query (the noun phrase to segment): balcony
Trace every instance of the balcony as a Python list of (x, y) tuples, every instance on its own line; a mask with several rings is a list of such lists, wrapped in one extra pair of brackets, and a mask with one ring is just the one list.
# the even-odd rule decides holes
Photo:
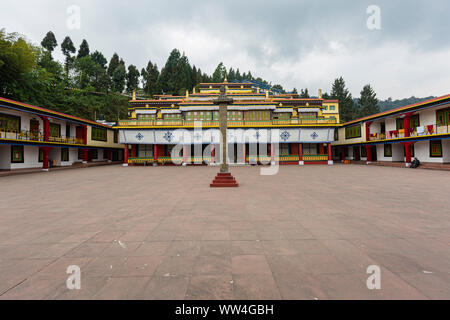
[[(19, 131), (15, 130), (8, 130), (0, 129), (0, 139), (13, 140), (20, 140), (34, 142), (44, 142), (44, 136), (42, 132), (32, 132), (24, 130)], [(77, 138), (60, 136), (62, 137), (55, 137), (49, 136), (49, 142), (53, 142), (69, 144), (84, 144), (84, 140)]]
[[(228, 127), (246, 127), (269, 126), (301, 125), (333, 125), (337, 124), (336, 119), (314, 118), (307, 118), (303, 119), (269, 120), (240, 120), (238, 121), (228, 120)], [(196, 121), (180, 119), (181, 120), (168, 120), (159, 119), (155, 120), (118, 120), (118, 126), (156, 126), (190, 127), (194, 127), (194, 123), (198, 123), (201, 122), (202, 126), (209, 127), (219, 127), (219, 120), (210, 120)]]
[[(431, 124), (433, 125), (428, 125), (410, 128), (410, 133), (409, 137), (416, 137), (437, 135), (444, 134), (450, 134), (450, 125), (441, 125)], [(384, 133), (370, 133), (369, 141), (378, 141), (405, 138), (405, 133), (404, 129), (400, 129), (402, 130), (397, 130), (387, 131)]]

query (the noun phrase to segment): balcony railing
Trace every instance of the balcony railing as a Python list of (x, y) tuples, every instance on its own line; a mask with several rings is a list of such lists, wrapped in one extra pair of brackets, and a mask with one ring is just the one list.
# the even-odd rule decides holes
[[(336, 119), (320, 118), (307, 118), (303, 119), (269, 120), (228, 120), (228, 126), (244, 127), (267, 126), (294, 125), (306, 125), (329, 124), (337, 124)], [(118, 126), (165, 126), (188, 127), (194, 127), (194, 124), (201, 122), (203, 126), (219, 126), (219, 120), (207, 120), (197, 121), (180, 119), (178, 120), (167, 120), (160, 119), (156, 120), (118, 120)]]
[[(433, 125), (428, 125), (410, 128), (409, 137), (417, 137), (431, 135), (446, 134), (450, 133), (450, 125), (441, 125), (431, 124)], [(384, 133), (371, 133), (369, 137), (369, 141), (376, 141), (383, 140), (398, 139), (405, 138), (405, 130), (403, 129), (397, 130), (387, 131)]]
[[(8, 130), (0, 129), (0, 139), (20, 140), (29, 141), (44, 142), (44, 136), (42, 132), (33, 132), (25, 130), (18, 131), (16, 130)], [(77, 138), (60, 136), (62, 137), (55, 137), (49, 136), (49, 142), (57, 142), (69, 144), (84, 144), (84, 140)]]

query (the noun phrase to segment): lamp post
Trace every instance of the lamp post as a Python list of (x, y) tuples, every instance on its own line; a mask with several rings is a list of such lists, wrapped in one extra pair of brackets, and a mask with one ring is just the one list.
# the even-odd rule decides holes
[(220, 88), (220, 94), (218, 98), (213, 100), (214, 105), (219, 105), (219, 122), (222, 141), (222, 145), (221, 156), (222, 162), (220, 167), (220, 171), (210, 185), (212, 187), (239, 187), (236, 181), (229, 171), (229, 168), (227, 158), (227, 108), (229, 104), (233, 103), (233, 99), (226, 96), (226, 88), (222, 85)]

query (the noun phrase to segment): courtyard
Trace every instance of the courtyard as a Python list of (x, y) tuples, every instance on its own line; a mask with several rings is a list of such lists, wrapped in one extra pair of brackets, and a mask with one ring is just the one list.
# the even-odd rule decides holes
[[(450, 174), (442, 171), (356, 165), (310, 166), (282, 166), (278, 174), (271, 176), (260, 175), (259, 167), (231, 167), (232, 172), (241, 187), (226, 189), (210, 189), (209, 185), (219, 168), (211, 167), (125, 167), (114, 165), (109, 166), (0, 177), (0, 299), (376, 299), (450, 299)], [(81, 290), (67, 289), (67, 266), (78, 265), (81, 271)], [(369, 276), (367, 269), (371, 264), (381, 268), (381, 289), (369, 290), (366, 283)]]

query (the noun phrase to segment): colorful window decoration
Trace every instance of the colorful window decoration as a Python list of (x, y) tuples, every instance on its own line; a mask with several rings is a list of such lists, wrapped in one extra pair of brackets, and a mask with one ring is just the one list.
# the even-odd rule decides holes
[(103, 128), (93, 127), (92, 128), (91, 135), (91, 139), (97, 141), (102, 141), (106, 142), (107, 140), (107, 130)]
[(155, 114), (138, 114), (138, 120), (148, 121), (155, 120)]
[(348, 127), (345, 128), (345, 138), (347, 139), (360, 138), (361, 136), (361, 126), (362, 125), (359, 124), (355, 125)]
[(22, 146), (16, 146), (12, 145), (11, 148), (11, 163), (23, 163), (24, 161), (24, 147)]
[(61, 128), (60, 124), (52, 123), (50, 123), (49, 126), (49, 136), (52, 137), (60, 137), (61, 135)]
[(392, 157), (392, 144), (384, 144), (384, 157)]
[(430, 140), (430, 157), (442, 157), (442, 144), (441, 140)]
[(450, 108), (446, 109), (444, 109), (436, 111), (436, 122), (438, 126), (441, 126), (450, 125)]
[(69, 161), (69, 149), (67, 148), (61, 148), (61, 160), (62, 162), (66, 162)]
[(186, 120), (191, 121), (208, 121), (212, 120), (212, 116), (211, 111), (188, 111), (186, 114)]
[(181, 114), (164, 114), (164, 119), (167, 120), (177, 120), (181, 119)]
[(0, 130), (4, 130), (17, 132), (20, 131), (21, 123), (21, 118), (17, 116), (10, 115), (4, 114), (0, 114)]
[(245, 111), (244, 118), (244, 120), (249, 121), (266, 121), (270, 120), (270, 112), (269, 110), (265, 110), (263, 111)]

